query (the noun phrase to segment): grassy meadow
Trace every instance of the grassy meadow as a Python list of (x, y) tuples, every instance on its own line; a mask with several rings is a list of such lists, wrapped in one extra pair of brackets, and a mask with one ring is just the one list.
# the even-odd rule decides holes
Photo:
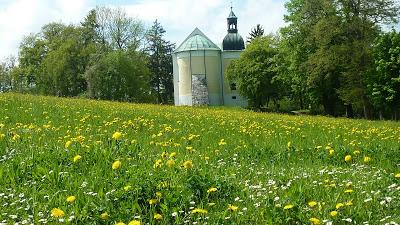
[(234, 108), (201, 108), (162, 106), (70, 99), (13, 94), (0, 94), (0, 224), (116, 224), (121, 225), (158, 224), (400, 224), (400, 123), (390, 122), (341, 119), (334, 118), (256, 113)]

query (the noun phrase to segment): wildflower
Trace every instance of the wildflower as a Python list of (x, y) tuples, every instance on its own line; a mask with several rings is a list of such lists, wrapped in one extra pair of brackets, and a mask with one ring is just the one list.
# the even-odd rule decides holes
[(128, 225), (141, 225), (141, 222), (137, 220), (133, 220), (129, 222)]
[(214, 203), (208, 203), (208, 206), (214, 206), (216, 204)]
[(320, 220), (316, 218), (310, 218), (309, 220), (312, 224), (317, 225), (321, 224)]
[(345, 157), (345, 161), (348, 162), (352, 160), (352, 156), (350, 155), (346, 155)]
[(102, 213), (102, 215), (101, 213), (100, 218), (104, 220), (108, 220), (110, 217), (108, 213), (106, 212)]
[(186, 149), (188, 152), (192, 153), (193, 151), (193, 147), (191, 146), (187, 146)]
[(345, 193), (350, 193), (355, 192), (351, 189), (347, 189), (346, 191), (345, 189)]
[(80, 155), (76, 155), (73, 159), (73, 162), (75, 162), (79, 161), (82, 157)]
[(342, 203), (337, 203), (336, 205), (336, 209), (339, 209), (345, 205)]
[(12, 138), (13, 141), (15, 141), (19, 139), (20, 137), (20, 135), (16, 134), (14, 134)]
[(238, 207), (231, 204), (229, 204), (228, 207), (229, 210), (233, 212), (236, 212), (238, 209)]
[(292, 209), (294, 206), (290, 204), (289, 205), (285, 205), (283, 209), (285, 210)]
[(154, 216), (154, 219), (159, 220), (161, 220), (163, 218), (161, 214), (156, 213)]
[(191, 169), (193, 166), (193, 164), (191, 160), (188, 160), (183, 163), (183, 167), (186, 169)]
[(162, 193), (160, 192), (156, 192), (156, 196), (159, 198), (163, 197), (162, 196)]
[(193, 210), (192, 211), (193, 214), (199, 213), (197, 214), (206, 214), (209, 212), (207, 210), (199, 208), (197, 208)]
[(71, 203), (75, 201), (76, 199), (76, 197), (74, 196), (70, 196), (68, 197), (67, 197), (66, 201), (69, 203)]
[(131, 185), (128, 185), (123, 188), (125, 192), (129, 192), (127, 191), (131, 190)]
[(67, 141), (65, 144), (65, 148), (68, 149), (72, 143), (72, 141)]
[(329, 150), (329, 155), (332, 155), (330, 156), (334, 155), (335, 151), (332, 149)]
[(217, 191), (217, 188), (213, 187), (212, 187), (206, 191), (208, 192), (206, 193), (212, 193)]
[(352, 201), (349, 201), (344, 204), (347, 206), (352, 206), (353, 205)]
[(164, 151), (161, 155), (162, 158), (167, 158), (168, 157), (168, 153)]
[(122, 133), (120, 132), (115, 132), (112, 136), (113, 139), (116, 140), (120, 140), (122, 136)]
[(227, 144), (224, 139), (221, 139), (218, 144), (219, 146), (226, 145)]
[(331, 211), (330, 214), (331, 217), (336, 217), (338, 213), (337, 211)]
[(126, 225), (126, 224), (122, 222), (118, 222), (118, 223), (115, 224), (117, 225)]
[(155, 168), (161, 168), (162, 164), (162, 160), (160, 159), (156, 160), (156, 161), (153, 166), (153, 168), (157, 169)]
[(177, 153), (176, 152), (172, 152), (170, 155), (170, 158), (172, 158), (176, 157)]
[(315, 207), (317, 204), (317, 202), (315, 201), (312, 201), (308, 202), (308, 205), (311, 207)]
[(149, 202), (150, 206), (151, 205), (157, 204), (158, 200), (156, 199), (150, 199)]
[(359, 155), (361, 153), (359, 152), (361, 151), (357, 150), (352, 153), (355, 155)]
[(63, 216), (65, 215), (64, 211), (58, 208), (53, 208), (51, 211), (51, 216), (57, 218), (65, 217)]
[(121, 161), (118, 160), (116, 161), (112, 164), (112, 169), (115, 170), (119, 169), (121, 166)]
[(371, 161), (371, 158), (367, 156), (365, 156), (364, 159), (364, 163), (367, 163)]
[(287, 148), (290, 149), (292, 147), (292, 143), (289, 141), (287, 144)]
[(171, 168), (172, 167), (175, 165), (175, 161), (173, 159), (169, 159), (166, 164), (167, 164), (167, 166)]
[(400, 173), (397, 173), (395, 176), (395, 178), (400, 178)]

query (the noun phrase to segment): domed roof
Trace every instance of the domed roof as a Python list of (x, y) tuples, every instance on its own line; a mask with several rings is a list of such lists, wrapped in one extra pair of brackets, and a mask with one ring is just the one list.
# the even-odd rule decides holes
[(225, 37), (223, 41), (223, 50), (244, 50), (245, 48), (244, 41), (240, 34), (236, 33), (228, 33)]
[(197, 28), (185, 39), (185, 40), (176, 50), (175, 52), (189, 51), (202, 50), (216, 50), (220, 51), (220, 48), (216, 45), (203, 33)]

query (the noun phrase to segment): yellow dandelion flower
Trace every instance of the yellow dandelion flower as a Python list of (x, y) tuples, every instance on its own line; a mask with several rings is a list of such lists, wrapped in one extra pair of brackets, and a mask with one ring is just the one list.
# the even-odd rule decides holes
[(132, 186), (130, 185), (128, 185), (123, 188), (125, 192), (127, 192), (131, 190)]
[(338, 214), (338, 212), (336, 211), (331, 211), (330, 214), (331, 217), (336, 217)]
[(363, 163), (367, 163), (371, 161), (371, 158), (367, 156), (365, 156), (363, 161), (365, 162)]
[(400, 173), (396, 173), (398, 174), (395, 174), (395, 178), (400, 178)]
[(329, 150), (329, 155), (332, 155), (330, 156), (334, 155), (335, 151), (332, 149)]
[(348, 162), (352, 160), (352, 156), (350, 155), (346, 155), (345, 157), (345, 161)]
[(308, 205), (311, 207), (315, 207), (317, 204), (317, 202), (315, 201), (312, 201), (308, 202)]
[(122, 133), (120, 132), (115, 132), (112, 136), (113, 139), (116, 140), (120, 140), (122, 137)]
[(68, 149), (72, 143), (72, 141), (67, 141), (65, 144), (65, 148)]
[(353, 205), (352, 201), (349, 201), (344, 204), (347, 206), (352, 206)]
[(188, 146), (187, 145), (186, 150), (191, 153), (192, 151), (193, 153), (193, 147), (192, 146)]
[(209, 212), (207, 210), (199, 208), (195, 208), (197, 209), (193, 209), (191, 212), (194, 214), (197, 214), (195, 213), (200, 214), (206, 214)]
[(166, 164), (167, 164), (167, 166), (171, 168), (172, 167), (175, 165), (175, 161), (173, 159), (169, 159)]
[(73, 162), (75, 162), (79, 161), (82, 157), (80, 155), (76, 155), (73, 159)]
[(161, 214), (156, 213), (154, 216), (154, 219), (159, 220), (161, 220), (163, 218)]
[(183, 167), (186, 169), (191, 169), (193, 166), (193, 164), (191, 160), (188, 160), (183, 163)]
[(283, 209), (286, 210), (292, 209), (294, 206), (295, 205), (287, 204), (289, 205), (285, 205)]
[(154, 163), (153, 168), (157, 169), (155, 168), (161, 168), (163, 163), (162, 162), (162, 161), (163, 160), (159, 159), (155, 161), (157, 162)]
[(141, 225), (141, 222), (137, 220), (133, 220), (129, 222), (128, 225)]
[(70, 203), (74, 202), (76, 199), (76, 197), (74, 196), (68, 196), (66, 199), (67, 202)]
[(207, 192), (208, 193), (212, 193), (217, 191), (217, 189), (218, 188), (212, 187), (208, 189)]
[(16, 134), (14, 134), (12, 138), (13, 141), (15, 141), (19, 139), (20, 139), (20, 135)]
[(361, 152), (359, 150), (355, 150), (353, 153), (353, 155), (359, 155)]
[(351, 189), (347, 189), (346, 191), (345, 189), (345, 193), (351, 193), (355, 191)]
[(115, 224), (117, 225), (126, 225), (126, 224), (122, 222), (118, 222), (118, 223)]
[(168, 157), (168, 153), (164, 151), (161, 155), (162, 158), (167, 158)]
[(176, 157), (177, 153), (176, 152), (172, 152), (170, 155), (170, 158), (172, 158)]
[(156, 197), (161, 198), (162, 197), (162, 193), (160, 192), (156, 192), (155, 195), (156, 193)]
[(315, 218), (310, 218), (309, 220), (312, 224), (317, 225), (321, 224), (321, 221), (319, 219)]
[(112, 169), (115, 170), (119, 169), (121, 166), (121, 161), (118, 160), (116, 161), (112, 164)]
[(58, 208), (53, 208), (51, 211), (51, 216), (55, 218), (59, 218), (64, 217), (65, 214), (64, 211)]
[(233, 212), (236, 212), (238, 209), (238, 207), (234, 205), (230, 204), (229, 203), (228, 208), (229, 210)]
[(104, 220), (108, 220), (110, 217), (110, 215), (106, 212), (105, 212), (101, 214), (100, 217), (100, 218)]
[(289, 141), (287, 144), (287, 148), (289, 148), (289, 150), (292, 146), (292, 142)]
[(226, 145), (227, 144), (224, 139), (221, 139), (218, 144), (219, 146)]
[(150, 199), (149, 202), (150, 206), (151, 205), (157, 204), (158, 200), (156, 199)]
[(208, 203), (208, 206), (212, 206), (216, 205), (216, 203)]
[(345, 205), (342, 203), (337, 203), (336, 205), (336, 209), (339, 209), (343, 207)]

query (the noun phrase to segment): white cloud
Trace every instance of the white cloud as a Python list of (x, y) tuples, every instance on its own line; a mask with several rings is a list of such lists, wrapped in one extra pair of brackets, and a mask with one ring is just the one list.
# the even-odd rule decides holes
[(17, 55), (19, 43), (22, 41), (23, 36), (40, 31), (40, 28), (45, 24), (56, 21), (56, 22), (73, 23), (79, 22), (84, 16), (88, 10), (89, 6), (86, 0), (16, 0), (12, 1), (1, 2), (0, 15), (0, 60), (11, 55)]

